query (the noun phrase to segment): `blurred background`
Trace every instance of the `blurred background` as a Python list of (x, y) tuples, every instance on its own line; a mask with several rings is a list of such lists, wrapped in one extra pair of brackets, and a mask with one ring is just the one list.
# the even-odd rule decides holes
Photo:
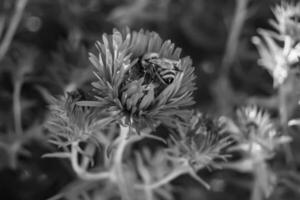
[[(75, 178), (67, 162), (60, 159), (46, 159), (40, 157), (45, 153), (53, 150), (46, 140), (45, 132), (41, 126), (47, 115), (48, 97), (62, 95), (67, 91), (83, 86), (93, 78), (87, 52), (93, 51), (95, 41), (100, 40), (103, 33), (111, 33), (113, 28), (121, 28), (128, 27), (134, 30), (144, 29), (158, 32), (164, 40), (171, 39), (175, 44), (183, 49), (183, 55), (192, 57), (197, 77), (197, 89), (195, 93), (196, 107), (213, 115), (230, 115), (235, 108), (250, 101), (255, 97), (257, 99), (270, 97), (276, 92), (273, 88), (272, 79), (266, 70), (257, 65), (258, 53), (251, 40), (257, 33), (257, 28), (271, 28), (268, 22), (273, 17), (271, 9), (280, 0), (137, 0), (0, 0), (0, 200), (36, 200), (48, 198), (56, 194)], [(179, 193), (178, 199), (242, 199), (249, 194), (249, 176), (233, 172), (209, 174), (204, 172), (203, 176), (208, 178), (214, 189), (209, 192), (202, 191), (196, 183), (191, 180), (181, 187), (184, 193)], [(277, 190), (282, 194), (289, 193), (290, 199), (295, 199), (289, 189)], [(179, 196), (185, 193), (189, 194), (183, 198)]]

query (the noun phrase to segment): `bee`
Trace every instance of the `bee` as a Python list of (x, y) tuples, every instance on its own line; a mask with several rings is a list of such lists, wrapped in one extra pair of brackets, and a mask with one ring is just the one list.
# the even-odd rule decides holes
[(178, 72), (182, 72), (183, 71), (178, 68), (180, 61), (181, 60), (173, 60), (165, 58), (160, 58), (159, 54), (157, 53), (151, 52), (144, 55), (141, 60), (141, 64), (146, 75), (148, 73), (153, 80), (156, 76), (159, 80), (159, 81), (165, 85), (167, 85), (171, 84), (174, 80)]

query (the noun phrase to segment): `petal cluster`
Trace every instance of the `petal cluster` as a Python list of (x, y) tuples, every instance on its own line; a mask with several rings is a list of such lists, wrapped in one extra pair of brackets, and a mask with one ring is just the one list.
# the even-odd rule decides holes
[(293, 67), (299, 63), (300, 43), (299, 45), (300, 33), (300, 14), (300, 5), (299, 3), (295, 5), (294, 4), (282, 3), (282, 5), (278, 6), (273, 10), (276, 20), (271, 21), (271, 23), (275, 29), (275, 31), (263, 29), (259, 29), (260, 37), (254, 37), (253, 42), (256, 46), (260, 55), (259, 64), (267, 69), (274, 80), (274, 87), (277, 87), (283, 84), (293, 69)]
[(268, 112), (264, 111), (256, 106), (248, 106), (238, 110), (237, 115), (238, 120), (237, 124), (239, 131), (238, 140), (239, 142), (236, 148), (243, 151), (256, 160), (263, 160), (271, 158), (275, 153), (276, 148), (281, 144), (285, 143), (290, 141), (290, 137), (281, 134), (277, 130)]
[(215, 160), (224, 160), (228, 155), (224, 155), (224, 150), (231, 144), (230, 139), (223, 131), (223, 127), (222, 123), (218, 120), (213, 120), (202, 115), (202, 114), (198, 112), (194, 114), (189, 127), (184, 129), (181, 129), (179, 138), (173, 140), (174, 144), (169, 148), (167, 150), (169, 156), (173, 157), (188, 163), (195, 171), (207, 167), (212, 166), (216, 166)]
[[(90, 54), (90, 60), (95, 68), (96, 81), (92, 83), (96, 100), (94, 101), (84, 101), (79, 103), (79, 105), (90, 106), (96, 106), (118, 115), (128, 123), (143, 127), (148, 126), (155, 126), (160, 123), (164, 123), (168, 125), (173, 125), (178, 121), (186, 121), (190, 112), (184, 109), (194, 103), (192, 94), (195, 89), (194, 77), (191, 59), (188, 57), (180, 58), (181, 49), (176, 47), (170, 40), (163, 41), (157, 33), (141, 30), (138, 32), (127, 29), (123, 33), (115, 29), (111, 35), (104, 34), (101, 41), (96, 44), (97, 50), (97, 54)], [(141, 63), (142, 57), (148, 53), (157, 53), (160, 58), (167, 59), (178, 62), (179, 71), (175, 73), (173, 82), (167, 85), (153, 79), (154, 76), (159, 76), (158, 72), (149, 77), (146, 73)]]
[(50, 135), (51, 139), (51, 142), (56, 144), (59, 146), (67, 146), (73, 142), (80, 141), (85, 141), (91, 137), (95, 136), (99, 131), (103, 130), (105, 126), (109, 124), (113, 119), (102, 112), (99, 111), (99, 109), (91, 107), (83, 107), (76, 105), (76, 102), (83, 100), (85, 96), (83, 92), (76, 91), (69, 93), (59, 99), (52, 98), (52, 104), (50, 107), (50, 115), (48, 120), (46, 124), (46, 128), (53, 134)]
[(299, 32), (300, 34), (300, 3), (294, 4), (295, 3), (290, 3), (282, 2), (281, 5), (275, 7), (273, 11), (274, 15), (275, 15), (276, 21), (273, 21), (272, 24), (278, 31), (281, 35), (285, 36), (289, 36), (293, 40), (299, 42), (300, 37)]

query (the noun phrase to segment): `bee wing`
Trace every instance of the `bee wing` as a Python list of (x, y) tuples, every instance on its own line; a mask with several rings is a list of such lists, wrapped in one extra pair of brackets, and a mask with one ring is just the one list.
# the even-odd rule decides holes
[(158, 58), (156, 59), (152, 59), (148, 61), (152, 64), (159, 65), (159, 66), (163, 64), (162, 60)]
[(153, 64), (158, 66), (164, 69), (173, 69), (173, 65), (174, 66), (172, 62), (169, 61), (171, 60), (165, 59), (152, 59), (150, 62)]
[(161, 60), (167, 65), (169, 65), (169, 69), (172, 69), (176, 71), (180, 72), (183, 71), (178, 68), (178, 67), (181, 61), (182, 60), (174, 60), (165, 58)]

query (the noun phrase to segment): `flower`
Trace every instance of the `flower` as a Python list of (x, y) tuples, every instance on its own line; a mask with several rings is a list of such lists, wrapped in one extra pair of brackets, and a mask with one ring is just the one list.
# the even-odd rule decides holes
[[(192, 117), (192, 119), (187, 126), (178, 125), (178, 137), (171, 137), (167, 148), (160, 149), (153, 153), (149, 149), (145, 149), (137, 154), (137, 168), (143, 183), (145, 184), (138, 186), (139, 189), (144, 189), (146, 193), (151, 193), (155, 190), (167, 195), (169, 191), (168, 187), (171, 181), (184, 174), (188, 174), (209, 190), (210, 186), (196, 174), (200, 170), (206, 167), (220, 167), (221, 161), (224, 161), (229, 155), (223, 153), (223, 151), (231, 144), (230, 137), (223, 134), (223, 130), (221, 122), (217, 120), (212, 120), (204, 116), (200, 112), (195, 112)], [(165, 188), (161, 186), (168, 186)]]
[(275, 88), (283, 84), (288, 77), (293, 68), (293, 66), (299, 62), (300, 45), (298, 44), (295, 46), (291, 47), (288, 41), (284, 41), (286, 48), (281, 47), (275, 39), (270, 31), (264, 30), (260, 30), (259, 32), (262, 38), (256, 37), (253, 38), (253, 42), (256, 46), (260, 55), (258, 62), (258, 64), (266, 68), (270, 74), (273, 78), (273, 84)]
[(286, 36), (291, 37), (293, 41), (298, 42), (299, 42), (300, 36), (299, 37), (300, 31), (300, 3), (294, 4), (295, 3), (290, 3), (282, 2), (281, 5), (277, 6), (273, 10), (274, 16), (275, 14), (276, 21), (272, 21), (272, 24), (278, 31), (282, 36)]
[[(92, 83), (96, 100), (78, 102), (77, 104), (83, 106), (95, 106), (105, 110), (117, 116), (128, 124), (133, 124), (137, 127), (154, 127), (161, 123), (171, 126), (178, 122), (183, 122), (187, 120), (190, 112), (184, 108), (194, 104), (192, 94), (195, 89), (194, 77), (191, 59), (188, 57), (180, 58), (181, 49), (176, 47), (170, 40), (163, 42), (158, 33), (141, 30), (138, 32), (127, 29), (122, 32), (114, 29), (112, 35), (103, 34), (102, 41), (96, 43), (98, 54), (90, 54), (90, 60), (95, 68), (96, 81)], [(180, 71), (176, 73), (173, 82), (167, 85), (160, 82), (153, 78), (157, 74), (149, 76), (145, 71), (141, 63), (142, 57), (148, 53), (157, 53), (161, 59), (167, 59), (178, 62), (178, 67)]]
[(275, 126), (268, 112), (266, 112), (256, 106), (252, 105), (251, 106), (243, 107), (237, 111), (237, 124), (239, 131), (237, 137), (238, 145), (232, 149), (237, 149), (242, 151), (246, 153), (256, 161), (269, 159), (273, 157), (275, 153), (276, 148), (281, 144), (289, 142), (291, 140), (290, 137), (281, 134), (277, 131)]
[(179, 139), (174, 138), (173, 141), (174, 144), (169, 147), (166, 151), (168, 155), (174, 159), (183, 161), (183, 163), (187, 163), (196, 171), (205, 167), (213, 167), (217, 166), (216, 160), (226, 160), (227, 156), (223, 151), (231, 144), (230, 137), (225, 135), (221, 121), (215, 120), (210, 119), (199, 112), (195, 112), (193, 116), (189, 126), (186, 128), (179, 128)]
[(113, 119), (102, 112), (99, 111), (99, 109), (91, 107), (83, 107), (76, 105), (76, 102), (88, 98), (84, 92), (80, 91), (73, 91), (63, 96), (59, 99), (52, 98), (52, 104), (50, 107), (50, 115), (48, 121), (47, 119), (46, 127), (50, 133), (51, 142), (61, 147), (65, 147), (73, 142), (80, 141), (78, 142), (85, 141), (91, 137), (95, 136), (98, 132), (104, 129)]
[(237, 116), (238, 122), (240, 126), (243, 130), (244, 136), (247, 136), (254, 129), (255, 132), (260, 133), (263, 135), (268, 135), (269, 133), (274, 131), (275, 129), (273, 122), (271, 121), (269, 113), (265, 112), (254, 105), (250, 105), (250, 106), (240, 108), (237, 112)]
[(261, 57), (258, 62), (262, 66), (266, 68), (274, 79), (274, 87), (277, 87), (283, 84), (293, 70), (294, 65), (299, 63), (300, 43), (299, 45), (300, 26), (299, 17), (300, 7), (300, 3), (294, 5), (292, 4), (282, 3), (282, 5), (278, 6), (273, 10), (276, 20), (271, 21), (271, 24), (275, 27), (276, 31), (272, 31), (263, 29), (259, 29), (260, 38), (256, 36), (253, 38), (253, 42), (256, 46)]

